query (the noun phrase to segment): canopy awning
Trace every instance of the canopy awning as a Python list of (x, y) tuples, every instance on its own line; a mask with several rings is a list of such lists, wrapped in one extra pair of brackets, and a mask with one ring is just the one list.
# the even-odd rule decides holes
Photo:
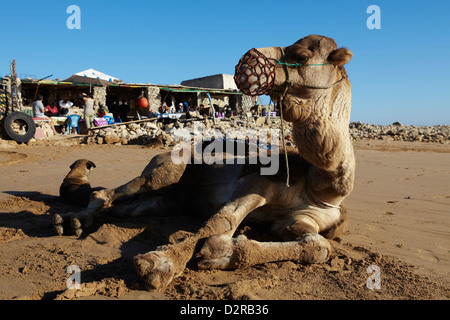
[(91, 68), (87, 70), (76, 73), (67, 79), (62, 82), (68, 82), (86, 84), (95, 85), (106, 86), (114, 84), (121, 82), (121, 80), (115, 77), (106, 74)]

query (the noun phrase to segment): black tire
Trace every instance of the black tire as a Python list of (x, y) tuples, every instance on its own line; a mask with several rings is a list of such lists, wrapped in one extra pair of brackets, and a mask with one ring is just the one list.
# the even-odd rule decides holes
[[(36, 130), (36, 126), (32, 117), (22, 112), (13, 112), (4, 118), (4, 126), (5, 134), (11, 139), (16, 141), (20, 143), (27, 142), (34, 137)], [(17, 132), (16, 128), (18, 124), (20, 126), (21, 132)]]

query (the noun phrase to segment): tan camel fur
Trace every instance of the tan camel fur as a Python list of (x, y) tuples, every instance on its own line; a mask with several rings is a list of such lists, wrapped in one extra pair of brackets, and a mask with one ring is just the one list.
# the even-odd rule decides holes
[[(150, 162), (139, 177), (116, 189), (94, 192), (88, 207), (83, 211), (66, 215), (55, 215), (55, 230), (62, 235), (64, 224), (70, 222), (70, 229), (78, 236), (96, 215), (108, 213), (107, 207), (135, 216), (164, 209), (162, 196), (173, 191), (186, 196), (180, 205), (206, 214), (210, 217), (198, 232), (178, 243), (165, 245), (147, 253), (138, 255), (134, 258), (135, 269), (150, 289), (160, 289), (166, 287), (174, 277), (179, 276), (194, 255), (199, 259), (198, 266), (203, 269), (217, 269), (238, 268), (266, 262), (289, 260), (305, 263), (319, 263), (326, 260), (332, 248), (325, 237), (333, 239), (341, 235), (346, 225), (346, 214), (341, 202), (352, 192), (355, 166), (354, 155), (348, 128), (351, 104), (351, 87), (343, 66), (351, 59), (352, 53), (346, 48), (338, 49), (334, 40), (324, 36), (310, 35), (285, 48), (273, 47), (256, 49), (267, 58), (291, 64), (287, 65), (278, 64), (275, 69), (275, 81), (271, 96), (272, 100), (277, 101), (286, 89), (282, 106), (284, 119), (293, 123), (293, 138), (297, 149), (288, 151), (290, 186), (286, 187), (286, 171), (284, 155), (280, 155), (279, 173), (272, 176), (263, 176), (249, 164), (211, 165), (173, 164), (170, 153), (155, 156)], [(271, 223), (271, 231), (280, 238), (281, 242), (259, 242), (242, 236), (232, 237), (242, 221), (246, 218)], [(122, 208), (113, 202), (123, 197), (138, 194), (143, 195), (132, 207)], [(286, 88), (286, 79), (292, 84)]]

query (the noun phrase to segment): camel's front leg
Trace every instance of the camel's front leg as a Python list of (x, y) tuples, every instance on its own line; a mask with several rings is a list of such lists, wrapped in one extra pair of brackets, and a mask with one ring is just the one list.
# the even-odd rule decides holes
[(330, 230), (326, 235), (336, 235), (338, 230), (346, 221), (346, 216), (337, 209), (331, 208), (326, 209), (310, 206), (301, 210), (294, 211), (282, 218), (276, 219), (272, 227), (272, 232), (280, 237), (283, 242), (259, 242), (247, 239), (244, 235), (234, 238), (221, 235), (214, 236), (208, 239), (200, 251), (202, 259), (199, 263), (199, 267), (203, 269), (234, 269), (261, 263), (291, 260), (307, 264), (324, 262), (331, 251), (331, 247), (329, 243), (319, 232)]
[(216, 234), (221, 234), (232, 236), (243, 219), (253, 210), (266, 204), (273, 195), (273, 183), (266, 178), (255, 175), (245, 177), (234, 193), (231, 199), (216, 215), (212, 216), (198, 232), (189, 238), (179, 243), (165, 246), (158, 248), (158, 250), (139, 255), (134, 258), (134, 262), (137, 273), (142, 277), (150, 289), (160, 289), (165, 287), (171, 282), (173, 278), (181, 274), (187, 263), (193, 256), (199, 241)]
[(226, 235), (216, 235), (208, 239), (203, 247), (200, 251), (202, 258), (198, 265), (200, 269), (237, 269), (267, 262), (288, 261), (295, 261), (306, 264), (319, 263), (325, 261), (331, 251), (331, 247), (328, 241), (321, 235), (314, 233), (303, 234), (297, 241), (279, 242), (260, 242), (248, 239), (243, 235), (236, 238), (232, 238)]

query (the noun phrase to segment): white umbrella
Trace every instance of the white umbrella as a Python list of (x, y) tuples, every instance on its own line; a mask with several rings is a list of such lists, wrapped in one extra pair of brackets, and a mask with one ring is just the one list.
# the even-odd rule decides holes
[(121, 82), (121, 80), (115, 77), (106, 74), (91, 68), (87, 70), (76, 73), (69, 78), (63, 81), (65, 82), (82, 83), (86, 84), (106, 86), (112, 84)]

